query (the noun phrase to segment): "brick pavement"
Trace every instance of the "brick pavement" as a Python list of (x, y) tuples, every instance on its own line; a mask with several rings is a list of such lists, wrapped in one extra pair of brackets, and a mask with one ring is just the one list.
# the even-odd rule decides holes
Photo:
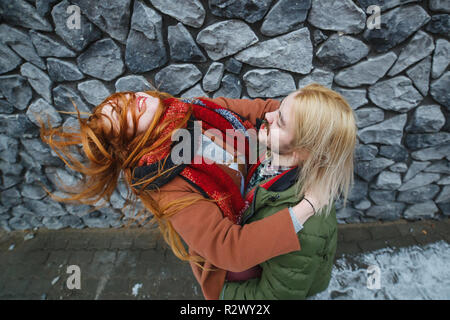
[[(23, 238), (32, 231), (0, 232), (0, 299), (162, 299), (203, 299), (200, 289), (193, 276), (188, 264), (177, 259), (155, 230), (145, 228), (121, 229), (86, 229), (38, 230), (33, 232), (34, 238), (27, 240)], [(425, 244), (441, 240), (450, 241), (450, 218), (440, 221), (432, 220), (412, 222), (401, 220), (393, 222), (339, 225), (336, 259), (345, 254), (355, 254), (387, 247), (400, 247)], [(67, 272), (68, 265), (78, 265), (81, 271), (81, 289), (67, 289), (67, 279), (71, 276)]]

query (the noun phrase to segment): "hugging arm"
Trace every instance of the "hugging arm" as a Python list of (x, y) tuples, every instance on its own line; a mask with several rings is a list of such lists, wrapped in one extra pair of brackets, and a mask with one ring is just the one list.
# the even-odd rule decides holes
[(314, 270), (318, 268), (319, 264), (319, 259), (315, 257), (303, 256), (297, 252), (293, 252), (267, 261), (261, 265), (263, 270), (260, 278), (256, 278), (238, 282), (226, 282), (223, 288), (219, 299), (228, 300), (268, 300), (305, 299), (314, 280)]
[(256, 127), (256, 118), (263, 119), (265, 114), (265, 113), (274, 111), (278, 109), (281, 103), (281, 102), (275, 99), (268, 99), (264, 100), (259, 98), (255, 99), (234, 99), (222, 97), (212, 99), (201, 97), (207, 100), (209, 100), (238, 114), (245, 118), (249, 121)]
[[(271, 258), (293, 251), (300, 250), (300, 244), (288, 209), (286, 208), (269, 217), (243, 226), (235, 224), (223, 216), (222, 211), (215, 203), (201, 199), (171, 216), (169, 220), (175, 230), (191, 249), (218, 268), (236, 272), (244, 271)], [(192, 196), (194, 191), (180, 190), (170, 192), (170, 200)]]

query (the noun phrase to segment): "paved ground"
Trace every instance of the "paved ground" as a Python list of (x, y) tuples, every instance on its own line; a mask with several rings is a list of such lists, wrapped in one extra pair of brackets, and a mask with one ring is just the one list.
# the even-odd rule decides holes
[[(129, 229), (90, 229), (36, 230), (32, 239), (25, 240), (32, 233), (19, 231), (10, 232), (0, 231), (0, 299), (203, 299), (200, 289), (192, 275), (189, 264), (178, 261), (164, 242), (153, 230), (145, 228)], [(409, 222), (402, 220), (396, 222), (340, 225), (339, 230), (338, 248), (336, 258), (346, 254), (359, 253), (383, 248), (387, 246), (400, 247), (415, 245), (422, 245), (440, 240), (444, 240), (450, 243), (450, 218), (441, 221), (431, 220), (427, 221)], [(66, 272), (69, 265), (76, 265), (80, 267), (81, 275), (81, 289), (68, 289), (67, 280), (72, 275)]]

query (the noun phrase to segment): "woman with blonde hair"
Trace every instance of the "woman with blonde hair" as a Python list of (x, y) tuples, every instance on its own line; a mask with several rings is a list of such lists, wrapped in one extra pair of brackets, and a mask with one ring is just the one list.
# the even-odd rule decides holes
[[(41, 139), (51, 147), (69, 168), (82, 174), (83, 178), (76, 187), (60, 186), (70, 197), (60, 197), (47, 191), (53, 199), (62, 202), (95, 205), (102, 199), (109, 200), (118, 183), (119, 175), (123, 174), (129, 190), (125, 206), (132, 204), (134, 208), (138, 198), (146, 208), (135, 215), (134, 220), (140, 223), (152, 216), (152, 222), (157, 223), (160, 231), (176, 256), (182, 260), (189, 261), (206, 299), (218, 299), (228, 270), (232, 272), (241, 272), (273, 257), (300, 249), (297, 233), (301, 225), (313, 214), (312, 206), (321, 207), (316, 191), (308, 193), (309, 202), (301, 201), (290, 211), (286, 208), (266, 219), (241, 226), (242, 216), (250, 204), (243, 197), (245, 166), (234, 163), (208, 163), (193, 143), (188, 163), (177, 163), (172, 160), (172, 153), (180, 142), (172, 141), (172, 136), (181, 129), (193, 134), (194, 122), (200, 119), (202, 132), (201, 139), (218, 145), (236, 158), (237, 147), (206, 133), (213, 128), (226, 136), (229, 130), (248, 133), (266, 113), (278, 109), (279, 101), (272, 99), (245, 100), (221, 98), (211, 99), (200, 97), (196, 99), (177, 98), (158, 90), (142, 92), (122, 92), (114, 93), (95, 108), (88, 118), (82, 118), (75, 105), (79, 128), (66, 131), (62, 128), (52, 128), (48, 122), (48, 129), (41, 119)], [(245, 158), (248, 162), (250, 142), (246, 135), (245, 144)], [(78, 160), (76, 147), (81, 145), (84, 161)], [(188, 252), (184, 243), (190, 248)]]
[[(272, 154), (250, 170), (247, 199), (252, 202), (252, 209), (248, 209), (244, 214), (244, 222), (253, 223), (271, 217), (276, 212), (304, 200), (307, 190), (320, 190), (318, 203), (327, 204), (322, 208), (315, 208), (315, 214), (303, 226), (298, 236), (302, 249), (272, 258), (254, 268), (254, 272), (245, 278), (230, 272), (221, 294), (221, 299), (303, 299), (326, 289), (330, 280), (337, 244), (337, 222), (334, 201), (339, 195), (344, 195), (344, 207), (353, 181), (353, 160), (357, 129), (353, 110), (342, 96), (336, 92), (319, 84), (313, 83), (289, 94), (282, 102), (280, 108), (265, 115), (267, 126), (263, 126), (259, 132), (260, 140), (266, 143)], [(266, 167), (276, 168), (274, 175), (262, 176), (259, 169)], [(272, 145), (275, 140), (278, 145)], [(284, 167), (288, 169), (278, 170)]]

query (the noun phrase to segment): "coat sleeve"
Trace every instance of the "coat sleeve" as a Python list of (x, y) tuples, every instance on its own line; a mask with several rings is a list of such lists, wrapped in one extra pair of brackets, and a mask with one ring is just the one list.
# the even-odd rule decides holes
[[(235, 272), (241, 272), (272, 258), (293, 251), (300, 250), (300, 244), (287, 208), (269, 217), (243, 226), (232, 223), (228, 218), (224, 218), (221, 210), (216, 204), (203, 198), (183, 209), (169, 218), (170, 222), (175, 230), (190, 248), (218, 268)], [(195, 191), (183, 190), (170, 192), (170, 197), (160, 198), (162, 204), (166, 201), (192, 196)]]
[(316, 272), (320, 263), (320, 257), (314, 254), (307, 255), (299, 251), (279, 256), (267, 261), (261, 265), (263, 270), (260, 278), (256, 278), (240, 282), (226, 282), (222, 290), (220, 299), (227, 300), (277, 300), (304, 299), (306, 298), (314, 280)]
[(219, 105), (237, 113), (251, 122), (255, 127), (257, 118), (263, 119), (265, 114), (265, 113), (274, 111), (278, 109), (281, 103), (281, 102), (275, 99), (268, 99), (264, 100), (259, 98), (253, 99), (234, 99), (222, 97), (215, 98), (213, 99), (202, 97), (203, 98), (219, 104)]

